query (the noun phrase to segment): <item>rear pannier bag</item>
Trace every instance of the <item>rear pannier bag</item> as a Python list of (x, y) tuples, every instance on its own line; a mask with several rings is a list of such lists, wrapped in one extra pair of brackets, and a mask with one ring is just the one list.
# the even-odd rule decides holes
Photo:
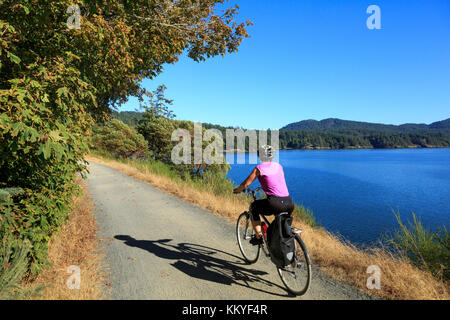
[(294, 256), (295, 244), (294, 240), (295, 235), (292, 231), (291, 227), (292, 219), (288, 213), (281, 213), (276, 216), (274, 220), (269, 227), (267, 232), (270, 257), (272, 261), (277, 267), (282, 268), (292, 263)]

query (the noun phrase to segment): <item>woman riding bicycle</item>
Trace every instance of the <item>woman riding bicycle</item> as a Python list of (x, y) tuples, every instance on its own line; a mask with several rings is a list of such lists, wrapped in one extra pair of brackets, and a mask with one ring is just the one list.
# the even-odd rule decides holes
[(269, 145), (263, 145), (258, 150), (258, 156), (261, 162), (241, 184), (240, 186), (234, 189), (234, 193), (241, 193), (254, 182), (256, 178), (260, 181), (261, 187), (268, 197), (265, 199), (257, 200), (253, 202), (250, 209), (252, 216), (252, 224), (256, 234), (251, 238), (250, 243), (254, 245), (263, 244), (260, 215), (272, 215), (284, 212), (291, 214), (294, 209), (294, 204), (290, 196), (286, 185), (283, 168), (278, 162), (272, 162), (276, 151)]

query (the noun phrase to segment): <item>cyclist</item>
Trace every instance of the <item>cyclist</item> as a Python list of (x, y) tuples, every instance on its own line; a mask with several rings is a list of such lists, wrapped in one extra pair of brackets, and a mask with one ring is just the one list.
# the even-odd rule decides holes
[(251, 173), (238, 187), (234, 189), (233, 193), (241, 193), (253, 183), (256, 178), (260, 181), (261, 187), (266, 194), (268, 198), (254, 201), (250, 208), (252, 216), (252, 223), (255, 234), (249, 242), (253, 245), (263, 244), (260, 215), (272, 215), (284, 212), (291, 214), (294, 209), (294, 205), (287, 188), (285, 180), (284, 173), (282, 166), (276, 162), (272, 162), (276, 151), (270, 145), (264, 145), (259, 147), (258, 152), (258, 156), (261, 162), (258, 166), (255, 167)]

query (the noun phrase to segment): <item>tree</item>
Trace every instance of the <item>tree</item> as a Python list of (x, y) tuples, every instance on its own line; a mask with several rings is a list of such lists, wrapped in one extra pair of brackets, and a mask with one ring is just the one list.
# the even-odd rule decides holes
[[(174, 120), (175, 116), (168, 106), (173, 104), (173, 100), (167, 99), (165, 95), (166, 86), (162, 85), (149, 94), (148, 106), (146, 105), (141, 106), (145, 110), (142, 114), (138, 123), (137, 128), (138, 132), (147, 140), (149, 149), (154, 159), (167, 163), (172, 165), (171, 154), (176, 142), (172, 141), (172, 134), (177, 129), (184, 129), (188, 131), (191, 138), (194, 137), (194, 123), (189, 121), (184, 121)], [(174, 170), (178, 171), (182, 176), (189, 174), (195, 176), (200, 177), (203, 172), (216, 173), (221, 174), (226, 173), (229, 167), (225, 162), (222, 164), (207, 164), (204, 158), (201, 163), (194, 163), (194, 154), (191, 152), (191, 163), (181, 165), (173, 166)], [(209, 143), (203, 140), (201, 146), (195, 146), (193, 139), (191, 139), (191, 150), (197, 147), (201, 148), (202, 154)], [(202, 138), (206, 129), (202, 126)]]
[(80, 70), (80, 78), (95, 88), (98, 105), (88, 107), (93, 114), (101, 116), (109, 111), (110, 106), (115, 106), (126, 101), (131, 96), (142, 98), (148, 93), (140, 85), (144, 78), (152, 79), (163, 71), (163, 64), (177, 62), (180, 55), (186, 50), (189, 57), (196, 61), (202, 61), (207, 58), (237, 51), (242, 39), (248, 36), (246, 28), (252, 22), (238, 23), (234, 20), (238, 12), (238, 5), (219, 12), (216, 6), (225, 0), (139, 0), (135, 1), (119, 0), (96, 1), (88, 0), (80, 1), (81, 15), (81, 29), (68, 29), (66, 22), (70, 15), (66, 11), (73, 2), (68, 0), (58, 1), (25, 1), (1, 0), (0, 5), (0, 22), (2, 66), (0, 80), (0, 89), (9, 88), (8, 80), (29, 72), (27, 66), (70, 56), (74, 57), (67, 66)]
[(138, 122), (137, 129), (140, 134), (147, 140), (150, 151), (152, 152), (155, 159), (166, 161), (170, 158), (171, 147), (172, 145), (171, 138), (172, 132), (176, 129), (175, 122), (171, 121), (175, 116), (171, 110), (169, 110), (169, 105), (172, 105), (173, 101), (166, 98), (164, 94), (166, 87), (162, 84), (154, 91), (148, 94), (148, 103), (140, 106), (146, 111), (144, 111), (141, 118)]
[(180, 55), (185, 51), (196, 61), (237, 51), (242, 39), (248, 36), (245, 28), (250, 22), (238, 24), (235, 20), (238, 8), (228, 8), (219, 15), (215, 6), (224, 0), (107, 0), (103, 1), (83, 0), (78, 1), (82, 13), (80, 29), (69, 29), (67, 23), (70, 14), (66, 11), (73, 2), (68, 0), (54, 1), (30, 1), (0, 0), (0, 188), (21, 187), (24, 193), (5, 204), (0, 203), (1, 212), (10, 212), (12, 218), (0, 220), (0, 230), (22, 240), (27, 238), (33, 246), (28, 257), (33, 272), (39, 271), (45, 261), (46, 249), (50, 235), (64, 222), (73, 195), (76, 190), (75, 173), (86, 174), (84, 156), (89, 151), (88, 142), (93, 120), (106, 122), (112, 109), (132, 96), (138, 97), (143, 103), (149, 93), (140, 85), (144, 78), (152, 79), (163, 71), (164, 64), (177, 62)]
[(142, 135), (137, 132), (135, 128), (131, 127), (116, 119), (112, 119), (109, 123), (94, 130), (93, 138), (92, 140), (94, 147), (98, 150), (105, 151), (117, 157), (126, 157), (144, 155), (148, 150), (148, 146), (146, 141)]

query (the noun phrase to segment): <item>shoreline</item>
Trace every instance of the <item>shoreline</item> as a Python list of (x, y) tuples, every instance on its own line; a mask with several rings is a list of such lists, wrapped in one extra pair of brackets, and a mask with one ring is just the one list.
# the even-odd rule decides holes
[[(401, 147), (383, 148), (377, 148), (365, 146), (366, 147), (351, 147), (341, 148), (319, 147), (303, 148), (299, 149), (293, 148), (283, 148), (278, 150), (283, 151), (321, 151), (325, 150), (330, 151), (355, 150), (415, 150), (438, 149), (450, 149), (450, 147), (438, 146), (430, 146), (426, 147), (416, 146)], [(250, 153), (255, 153), (256, 151), (251, 152), (238, 149), (233, 150), (224, 150), (223, 152), (224, 154), (243, 153), (247, 154)]]

